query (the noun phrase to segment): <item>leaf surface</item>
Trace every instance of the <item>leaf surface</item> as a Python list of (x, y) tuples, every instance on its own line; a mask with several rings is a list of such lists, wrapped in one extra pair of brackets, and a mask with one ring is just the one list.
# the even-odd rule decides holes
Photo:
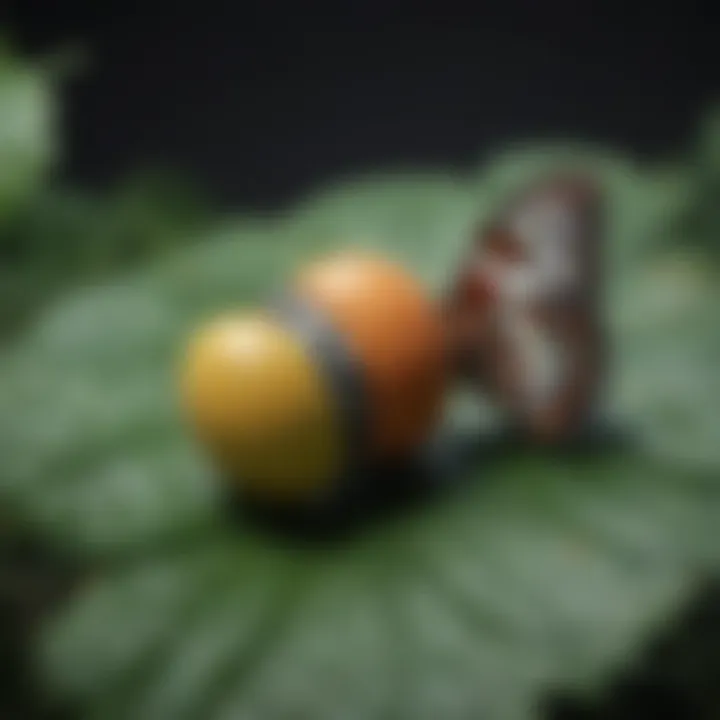
[(605, 412), (634, 441), (627, 447), (584, 456), (523, 452), (478, 457), (434, 500), (365, 527), (343, 543), (307, 546), (284, 543), (226, 516), (215, 479), (198, 449), (190, 443), (175, 406), (173, 368), (188, 330), (218, 310), (262, 302), (276, 292), (298, 264), (343, 242), (379, 248), (403, 261), (437, 293), (453, 270), (469, 226), (498, 193), (531, 174), (553, 154), (545, 151), (506, 157), (479, 178), (461, 180), (444, 176), (369, 178), (325, 192), (280, 221), (239, 222), (116, 285), (80, 291), (46, 313), (4, 359), (0, 389), (1, 497), (55, 542), (104, 568), (53, 623), (42, 644), (45, 669), (55, 687), (77, 699), (93, 718), (194, 718), (532, 718), (543, 693), (556, 687), (592, 690), (636, 657), (644, 641), (674, 613), (700, 580), (720, 568), (720, 521), (718, 378), (717, 276), (702, 256), (659, 253), (653, 239), (674, 213), (678, 179), (586, 153), (581, 158), (608, 182), (610, 199), (608, 319), (613, 345), (613, 375)]

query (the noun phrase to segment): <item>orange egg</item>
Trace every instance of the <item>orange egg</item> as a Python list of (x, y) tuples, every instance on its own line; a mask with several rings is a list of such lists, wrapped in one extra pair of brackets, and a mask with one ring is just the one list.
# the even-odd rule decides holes
[(307, 266), (296, 277), (292, 287), (295, 296), (308, 302), (327, 317), (361, 368), (366, 392), (369, 453), (377, 458), (398, 457), (409, 453), (427, 439), (440, 417), (446, 378), (445, 333), (440, 311), (418, 280), (400, 266), (382, 257), (364, 252), (345, 251)]

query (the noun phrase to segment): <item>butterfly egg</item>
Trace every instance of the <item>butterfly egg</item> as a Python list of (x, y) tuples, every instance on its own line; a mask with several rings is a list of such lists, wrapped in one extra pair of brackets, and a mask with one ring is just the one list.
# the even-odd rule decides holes
[(440, 313), (417, 280), (400, 267), (382, 257), (346, 251), (311, 264), (294, 277), (284, 297), (276, 305), (257, 312), (223, 317), (205, 327), (192, 339), (187, 354), (182, 387), (186, 408), (201, 441), (224, 469), (238, 479), (249, 493), (272, 499), (305, 500), (331, 492), (363, 464), (406, 457), (427, 440), (441, 414), (446, 372), (444, 330)]

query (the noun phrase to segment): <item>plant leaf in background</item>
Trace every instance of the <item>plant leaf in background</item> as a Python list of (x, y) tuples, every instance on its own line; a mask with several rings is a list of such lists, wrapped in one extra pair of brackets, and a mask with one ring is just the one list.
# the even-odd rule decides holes
[(201, 195), (190, 185), (173, 178), (166, 172), (139, 175), (120, 184), (110, 192), (100, 195), (71, 188), (52, 186), (40, 190), (16, 212), (6, 226), (6, 252), (12, 259), (7, 268), (7, 282), (2, 289), (6, 299), (0, 314), (0, 326), (6, 330), (17, 329), (30, 312), (67, 285), (97, 283), (123, 268), (129, 267), (197, 238), (199, 228), (211, 226), (208, 207)]
[(616, 361), (606, 411), (634, 440), (630, 447), (588, 456), (480, 455), (443, 496), (361, 529), (343, 543), (306, 546), (288, 543), (228, 517), (214, 479), (198, 450), (189, 442), (174, 405), (173, 368), (185, 336), (195, 323), (228, 306), (263, 302), (299, 264), (342, 242), (374, 246), (403, 261), (437, 292), (452, 271), (470, 223), (511, 186), (568, 156), (559, 148), (528, 148), (502, 158), (470, 182), (444, 176), (376, 177), (345, 185), (306, 202), (285, 220), (229, 223), (208, 233), (209, 237), (115, 283), (74, 293), (47, 311), (2, 359), (0, 394), (0, 499), (47, 540), (90, 563), (95, 573), (44, 634), (39, 651), (50, 687), (80, 704), (88, 717), (148, 719), (213, 718), (527, 718), (535, 716), (542, 694), (556, 688), (587, 691), (601, 688), (611, 673), (634, 661), (644, 641), (675, 613), (700, 580), (720, 570), (720, 505), (717, 360), (720, 343), (715, 272), (701, 256), (660, 251), (655, 239), (677, 214), (685, 178), (589, 150), (571, 155), (606, 180), (611, 198), (608, 311)]
[(22, 212), (44, 186), (58, 158), (58, 92), (59, 76), (51, 66), (27, 63), (14, 56), (7, 45), (0, 40), (0, 329), (4, 330), (8, 323), (20, 314), (20, 300), (31, 292), (26, 265), (18, 261), (18, 243), (11, 228), (17, 214)]
[(196, 238), (198, 228), (210, 225), (209, 204), (192, 184), (178, 179), (177, 174), (167, 170), (145, 172), (124, 181), (102, 194), (60, 184), (52, 175), (59, 156), (59, 105), (61, 86), (78, 64), (79, 58), (69, 51), (34, 63), (27, 62), (0, 45), (0, 259), (0, 335), (5, 336), (21, 327), (30, 312), (67, 285), (96, 282), (111, 273)]
[(59, 78), (50, 66), (30, 65), (15, 58), (4, 45), (0, 44), (0, 225), (16, 206), (36, 191), (56, 162), (58, 153), (57, 136), (57, 85)]
[(686, 210), (681, 219), (681, 227), (686, 235), (717, 257), (720, 253), (720, 185), (720, 104), (707, 112), (703, 118), (699, 135), (692, 152), (689, 164), (689, 174), (692, 185), (692, 192), (689, 196)]

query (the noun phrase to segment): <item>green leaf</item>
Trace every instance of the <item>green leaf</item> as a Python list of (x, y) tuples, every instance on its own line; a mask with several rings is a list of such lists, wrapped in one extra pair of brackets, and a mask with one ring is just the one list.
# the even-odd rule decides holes
[(4, 48), (0, 48), (0, 224), (4, 221), (19, 203), (23, 202), (41, 185), (57, 159), (58, 152), (56, 127), (57, 115), (58, 76), (46, 67), (23, 63)]
[(511, 459), (485, 471), (482, 482), (416, 515), (357, 538), (351, 547), (299, 551), (240, 533), (172, 558), (149, 558), (130, 571), (115, 573), (85, 594), (55, 630), (47, 650), (59, 684), (83, 698), (98, 716), (128, 718), (233, 717), (337, 717), (346, 712), (362, 717), (460, 717), (488, 713), (490, 717), (522, 717), (545, 686), (590, 687), (605, 671), (630, 659), (639, 639), (646, 637), (690, 591), (704, 565), (718, 563), (715, 533), (718, 497), (695, 478), (657, 469), (649, 462), (612, 456), (598, 465)]
[(471, 181), (444, 176), (367, 178), (332, 189), (304, 203), (284, 220), (230, 223), (206, 240), (115, 284), (76, 292), (44, 315), (3, 359), (0, 386), (0, 498), (55, 544), (90, 559), (99, 571), (49, 628), (41, 645), (43, 666), (52, 688), (75, 699), (91, 718), (378, 718), (531, 718), (544, 692), (556, 688), (592, 691), (637, 656), (644, 641), (673, 614), (702, 578), (720, 568), (716, 529), (720, 514), (717, 360), (720, 338), (714, 315), (718, 300), (716, 271), (701, 257), (658, 254), (656, 236), (673, 213), (676, 183), (616, 158), (584, 160), (609, 183), (610, 221), (608, 316), (615, 360), (606, 411), (635, 441), (630, 448), (587, 457), (521, 453), (479, 457), (449, 485), (451, 491), (368, 525), (343, 542), (305, 546), (283, 540), (227, 515), (215, 479), (179, 421), (173, 393), (173, 368), (185, 335), (199, 320), (228, 307), (264, 302), (300, 263), (342, 243), (376, 247), (402, 260), (436, 292), (452, 272), (470, 225), (504, 189), (538, 171), (537, 158), (566, 161), (545, 151), (507, 157)]
[(106, 280), (108, 276), (195, 241), (216, 223), (201, 193), (191, 186), (163, 173), (155, 172), (132, 177), (103, 195), (54, 186), (41, 189), (13, 215), (2, 238), (4, 252), (9, 262), (0, 283), (0, 328), (10, 330), (19, 328), (31, 312), (67, 286)]

